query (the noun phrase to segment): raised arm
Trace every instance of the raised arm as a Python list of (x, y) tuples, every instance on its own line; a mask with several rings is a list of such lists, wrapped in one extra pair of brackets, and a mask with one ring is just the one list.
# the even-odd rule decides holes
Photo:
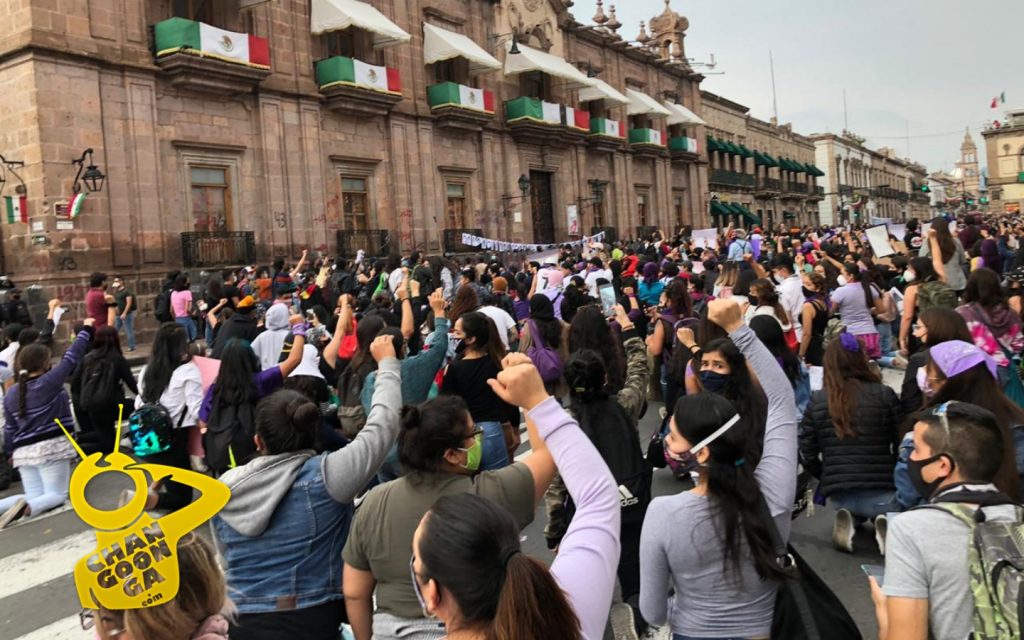
[(286, 360), (279, 364), (282, 379), (287, 378), (300, 364), (304, 353), (305, 337), (305, 326), (302, 315), (295, 314), (290, 317), (289, 321), (293, 337), (293, 344)]
[(928, 242), (934, 270), (939, 279), (943, 282), (947, 282), (947, 275), (945, 271), (945, 265), (942, 261), (941, 250), (937, 236), (934, 229), (929, 229), (928, 236)]
[(622, 329), (622, 340), (626, 358), (627, 368), (624, 387), (618, 394), (618, 402), (626, 411), (632, 421), (638, 421), (645, 401), (650, 374), (647, 358), (647, 348), (621, 305), (615, 305), (616, 318)]
[(304, 249), (302, 253), (299, 261), (296, 265), (294, 269), (290, 273), (290, 275), (293, 279), (298, 277), (302, 270), (304, 266), (307, 259), (308, 253), (308, 249)]
[(325, 485), (330, 496), (339, 503), (350, 503), (381, 466), (399, 431), (399, 413), (402, 403), (400, 363), (397, 359), (392, 338), (386, 335), (375, 338), (369, 350), (378, 363), (375, 389), (371, 408), (368, 413), (365, 426), (351, 443), (343, 448), (330, 454), (325, 458), (323, 469)]

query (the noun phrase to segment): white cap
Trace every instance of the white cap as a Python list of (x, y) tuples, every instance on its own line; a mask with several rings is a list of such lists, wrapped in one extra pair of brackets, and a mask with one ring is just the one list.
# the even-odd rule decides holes
[(323, 375), (319, 369), (319, 363), (320, 359), (317, 348), (312, 345), (305, 344), (303, 348), (303, 356), (300, 363), (289, 375), (289, 377), (302, 376), (309, 376), (324, 379)]

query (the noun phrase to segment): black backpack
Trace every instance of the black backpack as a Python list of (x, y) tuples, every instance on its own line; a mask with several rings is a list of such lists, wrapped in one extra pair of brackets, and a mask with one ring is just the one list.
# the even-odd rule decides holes
[(207, 465), (217, 474), (221, 474), (232, 468), (245, 464), (256, 454), (254, 439), (255, 411), (252, 403), (244, 403), (237, 405), (216, 402), (204, 435), (203, 440)]
[(78, 406), (83, 410), (89, 412), (107, 411), (116, 406), (123, 398), (121, 391), (121, 381), (116, 368), (112, 362), (102, 357), (92, 357), (86, 356), (82, 365), (83, 369), (79, 393)]
[(154, 315), (157, 320), (161, 322), (170, 322), (174, 321), (171, 309), (171, 289), (166, 289), (157, 294), (154, 300)]

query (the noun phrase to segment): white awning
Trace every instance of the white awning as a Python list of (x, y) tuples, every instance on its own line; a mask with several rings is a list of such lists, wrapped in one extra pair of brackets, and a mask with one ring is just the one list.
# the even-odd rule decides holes
[(464, 35), (450, 31), (425, 23), (423, 27), (424, 31), (424, 51), (425, 63), (429, 64), (461, 56), (469, 61), (469, 75), (473, 75), (503, 68), (501, 63), (471, 39)]
[(629, 105), (627, 109), (627, 114), (631, 116), (636, 115), (649, 115), (653, 117), (666, 117), (672, 115), (670, 111), (655, 100), (655, 99), (644, 93), (633, 89), (627, 88), (625, 93), (629, 100)]
[(667, 121), (667, 125), (703, 125), (707, 123), (693, 112), (681, 104), (666, 102), (662, 104), (672, 112)]
[[(504, 72), (508, 75), (515, 75), (528, 72), (540, 71), (567, 81), (567, 88), (592, 87), (596, 84), (595, 79), (589, 78), (575, 67), (559, 57), (516, 43), (520, 53), (516, 54), (506, 53)], [(511, 40), (506, 46), (506, 52), (511, 48)]]
[(381, 48), (393, 46), (411, 41), (411, 35), (404, 31), (370, 4), (356, 0), (312, 0), (311, 17), (311, 34), (319, 34), (341, 30), (351, 27), (357, 27), (374, 33), (373, 48)]
[(579, 102), (586, 102), (598, 100), (609, 100), (617, 104), (625, 105), (630, 103), (629, 99), (606, 82), (597, 78), (591, 78), (596, 82), (595, 86), (582, 89), (579, 96)]

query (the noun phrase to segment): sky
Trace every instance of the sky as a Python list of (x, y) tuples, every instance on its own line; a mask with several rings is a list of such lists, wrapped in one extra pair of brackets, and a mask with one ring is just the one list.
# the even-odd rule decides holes
[[(718, 66), (712, 72), (696, 64), (694, 68), (707, 74), (701, 88), (749, 107), (752, 116), (767, 121), (773, 115), (769, 52), (773, 56), (779, 123), (792, 123), (795, 131), (803, 135), (844, 130), (844, 89), (849, 130), (868, 139), (869, 148), (888, 146), (933, 170), (954, 170), (966, 126), (970, 126), (984, 164), (984, 141), (979, 132), (984, 123), (1001, 118), (1008, 108), (1024, 108), (1023, 40), (1024, 2), (1017, 0), (672, 0), (672, 9), (690, 20), (684, 47), (686, 56), (696, 63), (708, 62), (713, 53)], [(617, 0), (617, 18), (624, 26), (618, 32), (626, 40), (634, 40), (639, 31), (639, 22), (664, 11), (664, 0)], [(591, 24), (597, 0), (576, 0), (570, 10), (580, 23)], [(991, 110), (991, 99), (1005, 92), (1006, 104)]]

